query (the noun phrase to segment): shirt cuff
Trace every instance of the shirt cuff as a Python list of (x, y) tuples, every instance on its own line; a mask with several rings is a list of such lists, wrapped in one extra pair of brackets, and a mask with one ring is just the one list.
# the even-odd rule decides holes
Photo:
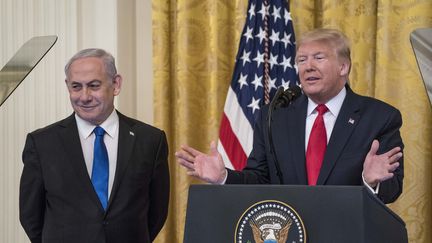
[(378, 182), (376, 187), (375, 188), (375, 189), (370, 186), (365, 180), (362, 172), (362, 177), (363, 183), (372, 193), (377, 194), (379, 193), (380, 183)]
[(228, 174), (228, 170), (226, 168), (225, 171), (226, 171), (224, 180), (220, 183), (220, 185), (224, 185), (226, 182)]

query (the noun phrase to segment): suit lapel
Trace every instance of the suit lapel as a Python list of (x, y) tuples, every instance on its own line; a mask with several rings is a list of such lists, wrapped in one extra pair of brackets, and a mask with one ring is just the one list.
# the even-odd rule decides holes
[(126, 117), (117, 111), (119, 118), (119, 130), (118, 149), (118, 153), (116, 169), (113, 186), (110, 196), (108, 204), (108, 209), (111, 203), (117, 192), (120, 184), (125, 172), (130, 160), (132, 153), (135, 141), (135, 134), (136, 134), (133, 130), (133, 124), (129, 123), (129, 120), (126, 120)]
[(93, 201), (100, 206), (101, 209), (103, 210), (102, 206), (92, 185), (90, 177), (88, 173), (83, 154), (77, 126), (74, 114), (73, 114), (67, 118), (59, 125), (63, 127), (59, 133), (60, 139), (65, 149), (66, 154), (65, 159), (69, 160), (69, 164), (73, 167), (77, 175), (77, 182), (81, 183), (81, 184)]
[(300, 102), (293, 105), (294, 113), (293, 111), (291, 119), (293, 122), (290, 123), (290, 130), (292, 133), (292, 135), (288, 137), (290, 138), (290, 142), (289, 146), (292, 148), (291, 150), (293, 154), (292, 157), (296, 168), (297, 176), (299, 180), (299, 184), (307, 184), (307, 175), (305, 165), (305, 133), (307, 106), (307, 96), (302, 96)]
[(305, 124), (307, 104), (307, 98), (303, 96), (295, 103), (291, 104), (288, 108), (276, 110), (274, 117), (274, 127), (272, 130), (275, 148), (284, 177), (286, 177), (294, 172), (284, 171), (284, 167), (285, 163), (292, 163), (289, 161), (293, 161), (298, 180), (297, 184), (307, 184), (307, 179), (305, 167), (305, 155), (304, 151), (305, 139)]
[(339, 114), (336, 121), (327, 147), (326, 152), (317, 182), (318, 185), (326, 184), (325, 183), (329, 176), (351, 135), (358, 123), (360, 119), (360, 107), (356, 96), (347, 86), (347, 94), (342, 106)]

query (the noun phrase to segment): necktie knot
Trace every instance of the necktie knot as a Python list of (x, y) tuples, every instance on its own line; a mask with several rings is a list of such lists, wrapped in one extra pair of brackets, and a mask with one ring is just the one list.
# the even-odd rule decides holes
[(328, 110), (328, 108), (323, 104), (319, 104), (316, 108), (317, 111), (319, 115), (321, 115), (325, 114)]
[(96, 136), (103, 136), (105, 133), (105, 131), (102, 127), (98, 126), (94, 128), (94, 131), (93, 131)]

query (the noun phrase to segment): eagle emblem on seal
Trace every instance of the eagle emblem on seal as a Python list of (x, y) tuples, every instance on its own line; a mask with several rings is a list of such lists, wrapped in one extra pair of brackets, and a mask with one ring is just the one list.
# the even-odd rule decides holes
[(306, 237), (303, 223), (295, 210), (290, 206), (282, 202), (271, 200), (258, 202), (246, 210), (238, 222), (236, 230), (235, 243), (285, 243), (290, 242), (302, 243), (306, 242)]

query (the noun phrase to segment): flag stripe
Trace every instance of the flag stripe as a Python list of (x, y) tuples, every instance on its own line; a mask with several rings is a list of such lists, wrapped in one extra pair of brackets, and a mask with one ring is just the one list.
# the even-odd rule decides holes
[(222, 145), (222, 143), (219, 138), (218, 140), (218, 144), (217, 149), (219, 153), (220, 153), (222, 158), (225, 163), (225, 167), (230, 169), (234, 170), (234, 168), (231, 163), (227, 163), (227, 161), (230, 162), (228, 157)]
[[(235, 162), (239, 162), (237, 163), (232, 163), (233, 167), (237, 170), (241, 170), (245, 165), (247, 158), (246, 154), (244, 153), (242, 149), (237, 149), (241, 147), (241, 145), (238, 140), (236, 134), (234, 134), (232, 129), (230, 123), (225, 115), (226, 114), (223, 114), (222, 119), (222, 125), (220, 129), (220, 140), (222, 141), (222, 145), (230, 161)], [(231, 141), (228, 143), (223, 143), (223, 141)]]
[[(226, 116), (229, 122), (233, 132), (236, 134), (242, 149), (243, 149), (245, 154), (249, 155), (252, 149), (253, 143), (253, 129), (251, 125), (242, 111), (242, 109), (239, 104), (236, 100), (237, 97), (234, 91), (230, 88), (229, 88), (225, 105), (224, 112), (223, 116)], [(221, 122), (221, 126), (224, 124)]]

